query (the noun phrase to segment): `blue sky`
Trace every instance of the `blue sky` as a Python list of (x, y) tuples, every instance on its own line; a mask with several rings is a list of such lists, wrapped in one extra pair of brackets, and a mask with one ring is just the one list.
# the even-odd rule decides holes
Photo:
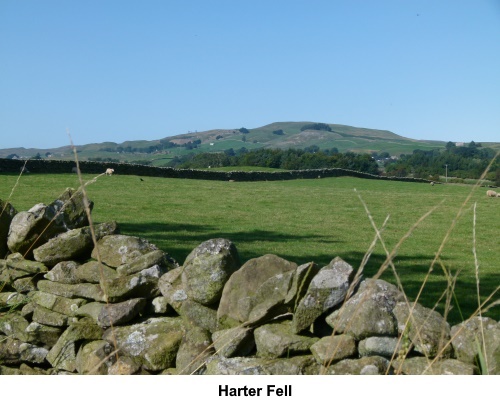
[(145, 1), (0, 0), (0, 148), (21, 147), (51, 148), (69, 144), (68, 128), (75, 144), (109, 141), (152, 140), (192, 131), (246, 127), (250, 129), (278, 121), (313, 121), (389, 130), (408, 138), (450, 141), (500, 141), (500, 0), (363, 1), (279, 0), (183, 0)]

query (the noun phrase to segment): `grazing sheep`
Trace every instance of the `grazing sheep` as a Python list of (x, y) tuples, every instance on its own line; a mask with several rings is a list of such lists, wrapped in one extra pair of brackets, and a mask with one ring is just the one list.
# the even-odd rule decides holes
[(432, 180), (430, 183), (431, 186), (434, 186), (435, 184)]
[(500, 197), (500, 193), (496, 193), (496, 192), (492, 190), (488, 190), (486, 193), (488, 197)]
[(110, 168), (107, 168), (105, 173), (106, 175), (110, 175), (110, 176), (114, 173), (114, 169)]

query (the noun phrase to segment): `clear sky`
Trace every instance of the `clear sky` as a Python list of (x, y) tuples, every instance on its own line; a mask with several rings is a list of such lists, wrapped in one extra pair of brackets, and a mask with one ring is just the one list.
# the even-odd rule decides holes
[(278, 121), (313, 121), (389, 130), (409, 138), (451, 141), (500, 141), (500, 0), (364, 0), (167, 0), (159, 1), (97, 0), (0, 0), (0, 148), (21, 147), (51, 148), (70, 144), (67, 129), (76, 145), (103, 141), (152, 140), (193, 131), (246, 127), (250, 129)]

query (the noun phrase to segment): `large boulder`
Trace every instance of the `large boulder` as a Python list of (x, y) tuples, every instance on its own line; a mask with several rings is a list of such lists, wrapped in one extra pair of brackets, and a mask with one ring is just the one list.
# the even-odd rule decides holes
[(472, 364), (480, 363), (480, 354), (484, 360), (484, 364), (487, 365), (487, 370), (481, 370), (484, 374), (496, 375), (500, 375), (500, 324), (491, 318), (483, 317), (475, 317), (452, 327), (450, 333), (453, 338), (452, 343), (456, 358), (464, 362)]
[(75, 190), (71, 188), (67, 188), (52, 204), (56, 209), (58, 213), (58, 219), (62, 224), (63, 227), (69, 229), (74, 229), (83, 227), (89, 225), (87, 210), (88, 207), (89, 214), (92, 211), (94, 203), (86, 198), (82, 190)]
[(78, 351), (75, 362), (77, 372), (82, 375), (107, 375), (109, 368), (116, 362), (116, 354), (113, 355), (114, 348), (110, 343), (104, 340), (94, 340), (83, 344)]
[[(250, 313), (259, 303), (255, 301), (254, 296), (264, 283), (273, 277), (297, 270), (297, 265), (275, 255), (268, 254), (263, 256), (249, 260), (240, 269), (233, 273), (227, 282), (224, 287), (217, 314), (220, 327), (225, 328), (233, 327), (248, 321)], [(287, 294), (282, 299), (284, 300)]]
[(312, 345), (310, 349), (318, 364), (327, 367), (331, 364), (335, 363), (339, 361), (356, 355), (357, 351), (356, 343), (353, 337), (349, 335), (330, 335), (322, 338)]
[(182, 276), (184, 284), (188, 297), (201, 304), (206, 305), (217, 303), (221, 297), (224, 286), (229, 277), (240, 267), (240, 261), (236, 247), (232, 242), (226, 239), (212, 239), (202, 243), (189, 254), (184, 263)]
[(396, 319), (392, 311), (398, 302), (404, 302), (404, 294), (393, 285), (382, 280), (374, 279), (368, 279), (361, 282), (358, 290), (345, 304), (341, 309), (335, 311), (326, 318), (326, 322), (338, 333), (345, 333), (350, 334), (358, 340), (371, 336), (397, 336), (398, 332), (397, 323)]
[(91, 257), (96, 260), (100, 260), (107, 265), (111, 267), (116, 268), (120, 266), (134, 261), (143, 255), (158, 249), (156, 246), (141, 238), (124, 235), (106, 235), (98, 241), (91, 254)]
[(38, 290), (43, 292), (68, 298), (83, 298), (102, 302), (106, 302), (106, 297), (103, 291), (99, 285), (90, 283), (70, 284), (64, 284), (41, 279), (37, 284)]
[(39, 247), (33, 250), (34, 259), (50, 267), (51, 267), (62, 261), (77, 260), (85, 258), (92, 249), (93, 243), (90, 229), (86, 228), (80, 228), (78, 229), (74, 229), (58, 235)]
[(322, 268), (313, 278), (304, 297), (299, 302), (294, 314), (292, 327), (296, 334), (310, 327), (318, 317), (342, 303), (345, 299), (349, 290), (354, 274), (354, 268), (337, 256), (330, 264)]
[(206, 368), (205, 363), (209, 356), (214, 355), (214, 350), (211, 339), (210, 333), (204, 329), (196, 326), (189, 326), (186, 331), (183, 337), (178, 351), (176, 357), (176, 366), (177, 374), (181, 375), (196, 374), (203, 374)]
[(423, 354), (427, 357), (432, 358), (438, 356), (448, 357), (452, 351), (452, 347), (448, 343), (450, 340), (450, 326), (439, 313), (416, 303), (399, 302), (394, 308), (393, 312), (397, 320), (398, 329), (399, 333), (407, 337), (415, 347), (415, 351)]
[(152, 298), (160, 295), (158, 284), (159, 278), (164, 274), (164, 270), (157, 265), (152, 267), (130, 275), (114, 277), (108, 280), (100, 280), (100, 286), (110, 302), (119, 302), (129, 298)]
[(161, 293), (166, 299), (169, 305), (178, 313), (180, 313), (180, 309), (182, 305), (188, 298), (185, 288), (182, 281), (182, 273), (183, 269), (182, 267), (178, 267), (162, 275), (158, 281), (158, 287)]
[(252, 352), (255, 347), (255, 343), (252, 329), (244, 326), (238, 326), (233, 328), (217, 331), (212, 334), (212, 339), (216, 352), (219, 356), (228, 357), (246, 356)]
[(258, 357), (275, 358), (286, 356), (293, 356), (302, 353), (310, 353), (310, 347), (320, 339), (312, 336), (297, 335), (291, 331), (291, 321), (283, 321), (285, 322), (268, 324), (258, 327), (254, 332), (255, 341), (257, 349), (257, 353)]
[(41, 275), (47, 272), (48, 268), (41, 263), (29, 260), (25, 260), (22, 255), (18, 253), (15, 253), (8, 256), (6, 260), (0, 260), (0, 285), (14, 285), (16, 280), (26, 278), (35, 279), (37, 275)]
[[(51, 267), (62, 261), (77, 260), (85, 260), (89, 257), (94, 245), (92, 234), (90, 227), (81, 227), (83, 228), (73, 229), (58, 235), (39, 247), (33, 250), (34, 259)], [(99, 239), (115, 231), (112, 223), (106, 223), (95, 226), (94, 231), (94, 235)]]
[(133, 260), (116, 268), (117, 273), (121, 276), (126, 275), (130, 275), (141, 271), (147, 268), (157, 265), (162, 268), (169, 270), (179, 267), (178, 263), (166, 253), (160, 250), (154, 250), (150, 252), (140, 256)]
[(175, 362), (178, 350), (180, 346), (184, 332), (184, 326), (183, 321), (179, 318), (152, 318), (144, 322), (128, 326), (121, 326), (109, 329), (103, 334), (103, 339), (112, 344), (116, 344), (121, 354), (134, 358), (145, 370), (152, 371), (159, 371), (175, 366)]
[(31, 301), (37, 305), (56, 312), (69, 316), (75, 316), (79, 308), (88, 302), (82, 298), (77, 298), (73, 299), (67, 298), (49, 293), (40, 291), (36, 291), (28, 295)]
[(112, 326), (124, 324), (130, 321), (140, 314), (146, 304), (146, 300), (143, 298), (134, 298), (121, 303), (104, 305), (98, 316), (98, 323), (101, 327), (106, 328)]
[(47, 205), (40, 203), (31, 208), (30, 210), (17, 213), (11, 220), (7, 242), (9, 250), (13, 252), (18, 252), (29, 259), (33, 257), (33, 250), (49, 241), (52, 237), (69, 230), (79, 228), (88, 224), (87, 214), (85, 209), (86, 205), (91, 211), (93, 204), (91, 201), (86, 200), (81, 192), (77, 192), (72, 189), (68, 189), (51, 204)]
[(101, 339), (103, 331), (100, 327), (88, 319), (85, 318), (70, 325), (59, 338), (55, 345), (50, 350), (46, 357), (47, 361), (55, 368), (73, 372), (76, 370), (76, 359), (78, 347), (77, 348), (77, 343), (86, 340), (96, 340)]

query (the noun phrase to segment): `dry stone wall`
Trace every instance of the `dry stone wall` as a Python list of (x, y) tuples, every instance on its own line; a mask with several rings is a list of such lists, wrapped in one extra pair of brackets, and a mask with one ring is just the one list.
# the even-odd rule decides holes
[[(299, 170), (272, 172), (257, 172), (232, 171), (228, 172), (193, 169), (176, 169), (169, 167), (160, 167), (132, 164), (81, 161), (79, 165), (82, 173), (91, 174), (100, 174), (105, 172), (108, 167), (114, 169), (115, 174), (190, 179), (220, 181), (277, 181), (301, 179), (311, 179), (348, 176), (361, 178), (410, 182), (431, 183), (430, 180), (415, 178), (379, 176), (352, 170), (336, 168), (324, 169)], [(71, 161), (43, 160), (30, 160), (24, 165), (25, 161), (10, 159), (0, 159), (0, 172), (11, 173), (18, 173), (24, 169), (25, 173), (76, 173), (75, 163)]]
[[(398, 287), (381, 280), (360, 278), (350, 264), (336, 256), (324, 268), (312, 263), (297, 264), (271, 254), (241, 262), (235, 245), (227, 239), (211, 239), (196, 246), (181, 265), (152, 243), (140, 238), (121, 234), (115, 222), (98, 224), (92, 231), (84, 219), (85, 204), (81, 194), (69, 189), (49, 206), (38, 205), (26, 212), (19, 212), (1, 201), (0, 264), (0, 374), (165, 374), (250, 375), (389, 374), (476, 374), (480, 372), (477, 340), (486, 342), (484, 357), (490, 374), (500, 374), (500, 325), (496, 320), (477, 317), (451, 327), (439, 313), (407, 300)], [(39, 231), (41, 221), (50, 232), (48, 236)]]

